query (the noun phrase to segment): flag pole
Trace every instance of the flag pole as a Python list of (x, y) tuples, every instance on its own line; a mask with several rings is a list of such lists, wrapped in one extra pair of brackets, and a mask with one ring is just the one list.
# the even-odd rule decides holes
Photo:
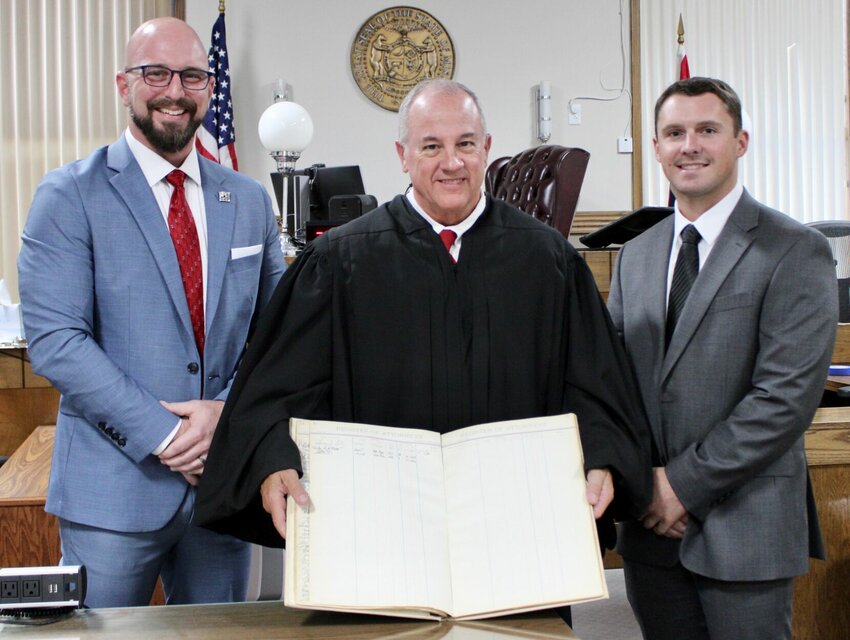
[[(678, 81), (690, 78), (689, 66), (684, 44), (684, 30), (682, 14), (680, 12), (677, 30), (677, 59), (678, 67), (676, 80)], [(671, 189), (668, 194), (668, 206), (673, 207), (676, 199)]]

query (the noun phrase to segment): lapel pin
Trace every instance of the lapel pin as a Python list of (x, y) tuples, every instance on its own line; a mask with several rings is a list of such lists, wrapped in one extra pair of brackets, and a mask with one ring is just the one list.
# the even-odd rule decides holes
[(218, 198), (219, 202), (224, 202), (228, 203), (231, 202), (231, 193), (226, 191), (220, 191), (218, 194)]

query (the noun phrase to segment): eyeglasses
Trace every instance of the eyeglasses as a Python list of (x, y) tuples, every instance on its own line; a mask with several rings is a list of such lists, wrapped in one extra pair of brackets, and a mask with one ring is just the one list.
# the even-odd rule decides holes
[(125, 73), (137, 72), (141, 74), (144, 81), (147, 85), (155, 87), (167, 87), (171, 82), (174, 75), (178, 73), (183, 88), (189, 90), (204, 90), (209, 84), (210, 79), (214, 74), (210, 71), (194, 68), (188, 68), (180, 70), (171, 69), (160, 65), (141, 65), (124, 69)]

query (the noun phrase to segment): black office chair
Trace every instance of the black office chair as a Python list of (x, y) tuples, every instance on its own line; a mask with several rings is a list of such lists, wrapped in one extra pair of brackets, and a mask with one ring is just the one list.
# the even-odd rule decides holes
[(850, 220), (826, 220), (813, 222), (806, 225), (816, 229), (826, 236), (832, 250), (835, 264), (838, 283), (839, 317), (839, 322), (845, 323), (850, 322)]
[[(850, 322), (850, 220), (826, 220), (813, 222), (806, 225), (816, 229), (826, 236), (833, 254), (837, 279), (837, 290), (839, 305), (839, 322), (844, 323)], [(834, 393), (841, 400), (850, 400), (850, 387), (842, 387)]]

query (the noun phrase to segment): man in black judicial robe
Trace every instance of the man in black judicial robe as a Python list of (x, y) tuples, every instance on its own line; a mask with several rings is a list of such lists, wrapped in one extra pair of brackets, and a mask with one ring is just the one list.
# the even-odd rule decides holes
[[(477, 99), (465, 86), (446, 80), (431, 80), (415, 87), (400, 109), (400, 140), (396, 145), (403, 169), (411, 175), (412, 190), (358, 219), (316, 238), (284, 275), (253, 336), (217, 428), (196, 502), (195, 522), (268, 546), (283, 546), (286, 494), (304, 505), (308, 499), (299, 480), (300, 456), (288, 432), (288, 418), (299, 417), (429, 429), (442, 433), (474, 424), (574, 412), (578, 419), (588, 477), (588, 498), (598, 519), (612, 500), (615, 481), (620, 510), (640, 517), (651, 496), (649, 435), (631, 368), (586, 264), (561, 234), (519, 210), (483, 195), (481, 188), (490, 142)], [(447, 248), (438, 233), (446, 228), (459, 236)]]

